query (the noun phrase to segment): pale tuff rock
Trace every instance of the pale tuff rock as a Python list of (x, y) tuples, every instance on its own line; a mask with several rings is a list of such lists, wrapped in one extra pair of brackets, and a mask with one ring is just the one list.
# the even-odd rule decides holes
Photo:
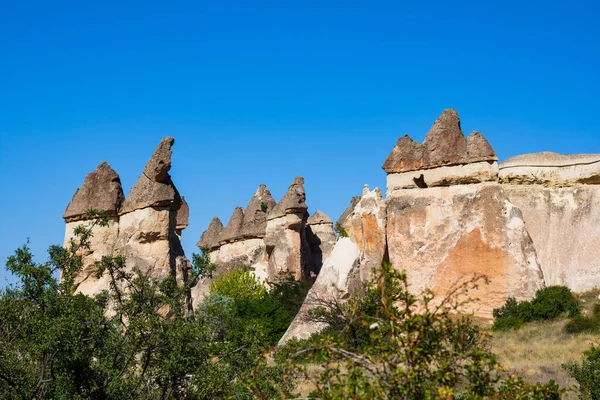
[(350, 214), (345, 220), (342, 225), (346, 231), (350, 239), (357, 245), (361, 252), (360, 273), (360, 278), (361, 282), (367, 282), (371, 280), (373, 276), (373, 271), (379, 267), (386, 257), (386, 204), (378, 187), (370, 191), (368, 185), (364, 186), (363, 195)]
[(267, 218), (267, 226), (265, 240), (268, 262), (268, 277), (275, 277), (285, 272), (292, 273), (296, 279), (308, 278), (315, 269), (311, 257), (311, 251), (307, 241), (305, 227), (308, 216), (307, 207), (305, 203), (306, 196), (303, 185), (304, 181), (303, 177), (296, 177), (286, 193)]
[(498, 181), (498, 164), (495, 162), (482, 161), (469, 164), (454, 165), (422, 170), (388, 174), (387, 179), (387, 196), (393, 196), (399, 191), (404, 189), (423, 188), (441, 186), (447, 186), (463, 184), (472, 184), (486, 182), (494, 182)]
[(542, 269), (546, 285), (566, 285), (572, 290), (580, 293), (600, 287), (600, 223), (600, 185), (579, 185), (572, 187), (546, 187), (538, 185), (503, 185), (504, 190), (511, 202), (521, 209), (526, 228), (532, 238)]
[(466, 164), (483, 161), (497, 162), (497, 156), (483, 135), (478, 132), (474, 132), (466, 139), (462, 132), (458, 115), (454, 109), (446, 109), (435, 122), (426, 136), (425, 140), (421, 145), (406, 135), (398, 140), (396, 145), (384, 163), (382, 167), (387, 173), (399, 173), (446, 166)]
[(340, 238), (335, 245), (330, 255), (325, 261), (317, 278), (307, 296), (300, 310), (279, 343), (281, 346), (293, 338), (302, 339), (308, 338), (313, 334), (321, 331), (327, 327), (327, 323), (310, 321), (309, 310), (333, 301), (342, 301), (352, 294), (352, 288), (360, 279), (359, 275), (361, 250), (350, 238)]
[(303, 188), (304, 180), (302, 177), (296, 177), (295, 179), (284, 196), (268, 215), (267, 219), (270, 220), (281, 217), (289, 213), (295, 213), (299, 214), (306, 213), (308, 208), (305, 202), (306, 199), (304, 187)]
[(222, 244), (235, 241), (237, 239), (241, 238), (241, 231), (244, 219), (244, 209), (241, 207), (236, 207), (233, 212), (231, 216), (229, 221), (221, 233), (218, 241)]
[(266, 235), (267, 215), (275, 208), (276, 203), (267, 187), (264, 184), (259, 186), (259, 187), (247, 206), (244, 215), (244, 220), (241, 229), (240, 235), (245, 238), (261, 238)]
[(220, 246), (219, 242), (222, 232), (224, 228), (222, 223), (218, 217), (214, 217), (211, 221), (206, 231), (203, 232), (197, 244), (198, 248), (206, 248), (210, 250), (216, 249)]
[(565, 155), (548, 152), (539, 153), (516, 156), (505, 161), (500, 165), (500, 182), (510, 184), (522, 184), (552, 186), (569, 186), (581, 184), (600, 184), (600, 154), (587, 154)]
[(355, 207), (357, 205), (361, 198), (361, 196), (353, 196), (351, 200), (349, 205), (339, 218), (337, 222), (338, 223), (342, 225), (348, 216), (351, 214)]
[(510, 203), (498, 183), (477, 184), (423, 189), (406, 189), (403, 194), (387, 199), (387, 241), (390, 260), (394, 268), (407, 270), (411, 290), (415, 292), (431, 289), (437, 294), (443, 296), (456, 285), (478, 274), (485, 274), (490, 281), (489, 285), (481, 285), (471, 295), (475, 298), (481, 298), (481, 302), (473, 304), (472, 311), (478, 316), (490, 318), (493, 309), (502, 306), (508, 297), (512, 296), (520, 300), (532, 298), (536, 290), (544, 286), (543, 277), (533, 244), (526, 230), (520, 211)]
[(171, 167), (171, 147), (174, 143), (174, 139), (170, 137), (162, 139), (154, 153), (146, 165), (141, 176), (131, 190), (123, 204), (122, 214), (148, 207), (162, 207), (167, 206), (176, 211), (181, 205), (181, 198), (168, 173)]
[(88, 210), (93, 209), (103, 211), (109, 216), (116, 216), (123, 202), (124, 196), (119, 176), (110, 166), (107, 162), (103, 162), (92, 172), (86, 176), (82, 185), (75, 193), (71, 201), (64, 212), (63, 218), (67, 222), (84, 220)]
[(312, 260), (315, 267), (315, 273), (318, 273), (322, 265), (324, 260), (326, 260), (331, 252), (336, 241), (336, 236), (333, 230), (333, 222), (328, 216), (320, 211), (318, 211), (308, 218), (306, 228), (306, 235), (311, 252)]

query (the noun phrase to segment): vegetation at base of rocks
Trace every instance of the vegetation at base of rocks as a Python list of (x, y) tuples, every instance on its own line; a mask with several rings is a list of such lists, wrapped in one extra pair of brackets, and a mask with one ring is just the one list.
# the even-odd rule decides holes
[(537, 291), (535, 297), (530, 301), (525, 301), (519, 302), (513, 297), (508, 299), (503, 307), (494, 310), (493, 314), (495, 321), (493, 328), (495, 330), (519, 329), (524, 323), (535, 321), (547, 321), (559, 318), (570, 318), (575, 317), (581, 314), (581, 304), (573, 294), (570, 289), (564, 286), (550, 286)]
[(600, 331), (600, 321), (597, 317), (593, 316), (578, 315), (567, 322), (564, 327), (565, 332), (570, 334), (583, 333), (585, 332), (590, 333), (596, 333)]
[(552, 382), (541, 385), (528, 385), (518, 378), (503, 371), (493, 354), (487, 350), (487, 337), (468, 317), (457, 314), (464, 304), (461, 298), (478, 283), (477, 277), (458, 287), (442, 300), (434, 302), (430, 292), (419, 298), (409, 292), (406, 273), (397, 271), (385, 263), (376, 284), (368, 286), (365, 297), (351, 298), (345, 302), (331, 300), (329, 306), (318, 308), (313, 317), (330, 321), (335, 328), (304, 341), (293, 341), (279, 352), (278, 357), (287, 361), (288, 367), (312, 383), (315, 389), (311, 396), (321, 399), (422, 399), (485, 398), (512, 399), (559, 399), (561, 390)]
[(589, 399), (593, 400), (600, 399), (600, 347), (592, 345), (590, 349), (585, 352), (581, 363), (570, 363), (563, 366), (578, 383), (580, 388), (580, 399)]
[(344, 237), (349, 237), (348, 233), (347, 232), (343, 226), (338, 222), (336, 222), (334, 229), (338, 236), (343, 238)]

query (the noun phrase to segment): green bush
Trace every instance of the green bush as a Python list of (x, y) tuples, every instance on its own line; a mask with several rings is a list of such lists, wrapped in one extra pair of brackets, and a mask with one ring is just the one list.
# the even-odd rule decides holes
[(493, 311), (493, 316), (495, 317), (494, 330), (518, 329), (524, 323), (535, 321), (541, 321), (552, 320), (560, 317), (571, 318), (575, 317), (581, 314), (581, 305), (569, 288), (562, 286), (552, 286), (538, 290), (534, 298), (530, 301), (517, 302), (513, 297), (508, 298), (504, 306)]
[(600, 322), (597, 318), (579, 315), (570, 320), (564, 327), (565, 332), (573, 334), (586, 332), (590, 333), (594, 333), (600, 331)]
[(600, 319), (600, 303), (596, 303), (593, 308), (593, 314), (596, 318)]
[(584, 353), (584, 356), (581, 364), (575, 363), (563, 365), (563, 368), (568, 371), (569, 375), (575, 379), (578, 383), (580, 388), (580, 399), (590, 399), (595, 400), (600, 399), (600, 347), (596, 347), (592, 345), (592, 347)]
[(219, 294), (230, 297), (237, 301), (258, 300), (263, 299), (267, 292), (265, 285), (253, 274), (250, 271), (242, 269), (235, 269), (215, 280), (210, 286), (210, 292)]

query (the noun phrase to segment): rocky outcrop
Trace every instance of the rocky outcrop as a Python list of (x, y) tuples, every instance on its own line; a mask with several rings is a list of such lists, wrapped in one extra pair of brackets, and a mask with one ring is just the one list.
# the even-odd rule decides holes
[(327, 258), (331, 252), (336, 241), (336, 236), (333, 230), (333, 222), (328, 216), (320, 211), (318, 211), (308, 218), (306, 226), (306, 236), (311, 252), (311, 256), (314, 266), (314, 271), (317, 275), (323, 263)]
[(500, 182), (508, 184), (542, 185), (552, 187), (561, 187), (582, 184), (600, 184), (600, 154), (587, 154), (565, 155), (548, 152), (529, 154), (513, 157), (503, 162), (500, 167)]
[(122, 186), (119, 176), (110, 166), (107, 162), (103, 162), (92, 172), (86, 176), (82, 185), (75, 193), (71, 201), (63, 214), (63, 219), (67, 222), (85, 220), (87, 211), (93, 209), (105, 212), (108, 216), (113, 217), (117, 216), (122, 204), (124, 197)]
[(600, 248), (596, 245), (600, 240), (600, 185), (600, 155), (595, 154), (571, 155), (562, 155), (554, 153), (538, 153), (514, 157), (500, 164), (500, 179), (504, 183), (503, 188), (511, 202), (521, 209), (527, 230), (531, 236), (544, 274), (546, 285), (565, 285), (577, 292), (583, 292), (600, 287)]
[(242, 226), (244, 222), (244, 209), (241, 207), (236, 207), (233, 212), (227, 224), (221, 233), (219, 240), (220, 244), (224, 244), (226, 243), (233, 242), (237, 239), (241, 239), (241, 234)]
[(206, 231), (203, 232), (197, 244), (198, 248), (205, 248), (209, 250), (213, 250), (217, 249), (220, 245), (220, 239), (222, 232), (224, 228), (222, 223), (218, 217), (214, 217), (211, 221)]
[(105, 275), (97, 279), (95, 265), (104, 255), (115, 256), (119, 255), (126, 257), (126, 267), (130, 270), (137, 268), (153, 277), (162, 279), (172, 275), (180, 282), (184, 281), (189, 264), (181, 246), (179, 236), (188, 223), (188, 208), (175, 187), (168, 172), (171, 167), (171, 147), (174, 143), (173, 138), (169, 137), (162, 140), (145, 167), (141, 176), (131, 190), (127, 198), (123, 200), (121, 185), (118, 175), (105, 163), (87, 177), (82, 186), (76, 193), (64, 216), (67, 223), (65, 242), (69, 242), (73, 236), (75, 228), (84, 217), (84, 210), (94, 208), (106, 211), (111, 217), (108, 227), (94, 227), (90, 248), (83, 251), (83, 269), (76, 277), (79, 291), (85, 294), (95, 294), (108, 288), (108, 279)]
[(245, 210), (244, 220), (241, 229), (240, 236), (244, 238), (262, 238), (266, 235), (267, 219), (267, 215), (275, 208), (276, 203), (266, 185), (261, 184), (247, 206)]

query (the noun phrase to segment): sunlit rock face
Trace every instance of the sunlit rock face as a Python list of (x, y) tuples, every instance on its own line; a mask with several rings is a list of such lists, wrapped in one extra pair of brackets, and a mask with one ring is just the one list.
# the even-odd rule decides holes
[(600, 287), (600, 237), (600, 158), (599, 154), (575, 155), (562, 155), (554, 153), (538, 153), (514, 157), (500, 164), (500, 178), (503, 183), (503, 188), (511, 202), (521, 209), (527, 230), (533, 240), (547, 285), (565, 285), (577, 292), (583, 292)]
[(81, 223), (90, 224), (90, 221), (85, 221), (85, 210), (94, 209), (105, 211), (110, 218), (108, 227), (94, 227), (89, 249), (82, 250), (84, 269), (75, 277), (79, 291), (85, 294), (92, 295), (109, 288), (108, 276), (96, 276), (96, 264), (105, 256), (124, 256), (126, 260), (126, 267), (131, 271), (135, 268), (159, 280), (173, 275), (181, 284), (185, 281), (189, 263), (185, 256), (179, 240), (182, 230), (188, 225), (188, 211), (187, 206), (175, 187), (168, 172), (171, 167), (171, 147), (174, 143), (174, 138), (168, 137), (161, 141), (145, 167), (142, 174), (125, 200), (124, 198), (119, 177), (106, 163), (101, 164), (96, 170), (87, 176), (82, 186), (75, 194), (64, 215), (67, 225), (65, 244), (70, 243), (75, 227)]

